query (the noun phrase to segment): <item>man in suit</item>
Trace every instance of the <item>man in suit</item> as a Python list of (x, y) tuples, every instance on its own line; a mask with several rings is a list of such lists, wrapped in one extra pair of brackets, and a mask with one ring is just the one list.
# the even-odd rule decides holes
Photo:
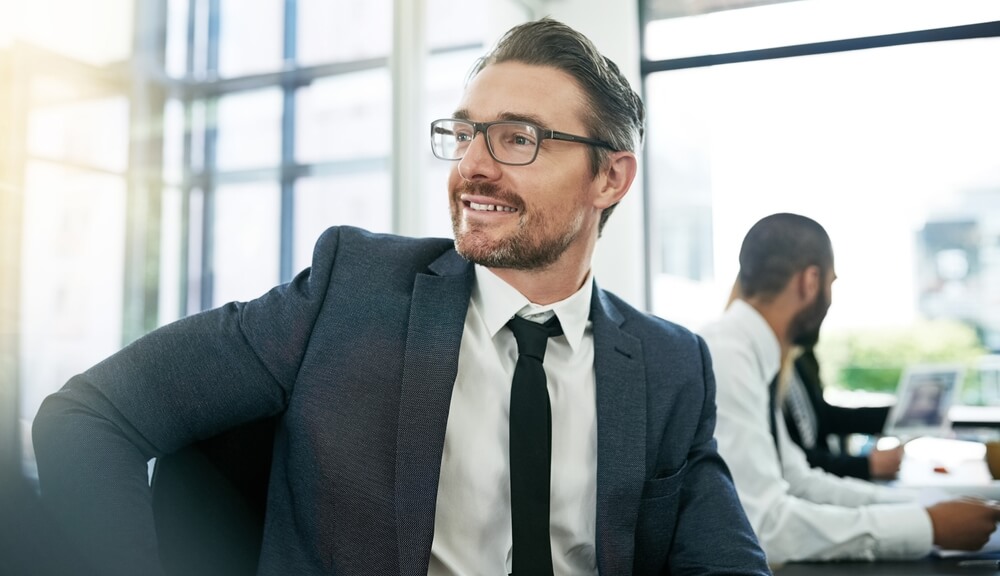
[(792, 347), (815, 339), (832, 301), (832, 286), (836, 277), (831, 240), (820, 224), (802, 215), (782, 213), (764, 217), (750, 228), (741, 246), (737, 296), (722, 317), (700, 330), (710, 349), (718, 385), (718, 449), (730, 467), (740, 499), (772, 565), (799, 560), (840, 560), (915, 559), (925, 556), (936, 546), (948, 549), (975, 550), (984, 546), (1000, 518), (1000, 509), (984, 502), (969, 500), (942, 501), (926, 507), (914, 501), (914, 494), (850, 478), (837, 477), (810, 467), (801, 449), (790, 441), (777, 401), (777, 374)]
[[(256, 419), (279, 415), (259, 574), (659, 574), (766, 574), (768, 570), (713, 439), (715, 404), (711, 364), (702, 340), (678, 326), (639, 312), (594, 284), (590, 262), (602, 225), (634, 181), (643, 120), (642, 102), (619, 72), (584, 36), (557, 22), (546, 19), (512, 28), (474, 70), (453, 118), (432, 123), (432, 150), (454, 164), (447, 182), (455, 239), (412, 239), (333, 227), (318, 240), (310, 269), (253, 301), (226, 305), (158, 329), (72, 380), (44, 403), (33, 425), (43, 496), (105, 574), (159, 574), (146, 474), (146, 460)], [(528, 562), (513, 530), (508, 435), (514, 436), (511, 382), (519, 347), (508, 324), (515, 314), (537, 322), (556, 317), (563, 333), (547, 339), (544, 367), (550, 404), (551, 479), (547, 563)]]

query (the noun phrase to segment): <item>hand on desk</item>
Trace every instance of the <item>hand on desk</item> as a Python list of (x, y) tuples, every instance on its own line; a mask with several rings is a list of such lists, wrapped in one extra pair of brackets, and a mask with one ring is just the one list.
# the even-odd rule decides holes
[(943, 549), (977, 551), (984, 546), (1000, 521), (1000, 509), (997, 505), (974, 499), (960, 499), (940, 502), (927, 508), (933, 527), (933, 544)]
[(881, 450), (877, 449), (871, 451), (868, 456), (869, 470), (871, 478), (876, 479), (888, 479), (895, 478), (899, 471), (905, 451), (903, 445), (899, 445), (893, 448)]

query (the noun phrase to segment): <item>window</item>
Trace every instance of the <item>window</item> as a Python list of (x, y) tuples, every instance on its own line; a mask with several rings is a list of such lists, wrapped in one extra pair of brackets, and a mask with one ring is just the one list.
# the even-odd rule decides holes
[(212, 246), (212, 307), (219, 306), (231, 300), (250, 300), (264, 293), (279, 282), (279, 268), (281, 196), (279, 186), (273, 182), (252, 182), (243, 184), (221, 185), (216, 188), (213, 215), (213, 228), (226, 233), (214, 235)]
[(387, 69), (381, 68), (323, 78), (299, 90), (297, 96), (296, 155), (298, 162), (309, 163), (385, 158), (391, 151), (392, 126), (391, 103), (391, 80)]
[(391, 0), (369, 0), (362, 2), (347, 0), (298, 0), (297, 24), (299, 28), (297, 45), (299, 62), (304, 65), (358, 61), (388, 57), (392, 49), (392, 28), (393, 8)]
[(276, 71), (282, 67), (284, 59), (283, 46), (283, 25), (285, 17), (285, 0), (218, 0), (219, 10), (216, 20), (218, 28), (218, 62), (217, 71), (220, 77), (236, 77)]
[(72, 376), (120, 348), (122, 336), (125, 226), (125, 181), (122, 176), (48, 161), (31, 160), (25, 169), (21, 281), (19, 359), (21, 388), (20, 407), (25, 429), (46, 395), (58, 389)]
[[(828, 2), (807, 0), (647, 23), (646, 54), (672, 54), (670, 59), (644, 61), (649, 126), (646, 153), (651, 294), (653, 312), (696, 328), (720, 314), (738, 270), (739, 246), (748, 228), (762, 216), (782, 210), (810, 215), (826, 227), (834, 242), (838, 279), (824, 334), (907, 326), (926, 319), (952, 319), (974, 328), (985, 349), (1000, 349), (1000, 191), (1000, 141), (990, 135), (1000, 129), (1000, 77), (990, 72), (1000, 55), (1000, 21), (1000, 7), (993, 3), (907, 3), (908, 12), (892, 2), (865, 2), (860, 15), (834, 9)], [(844, 23), (843, 39), (828, 36), (838, 25), (827, 26), (825, 35), (787, 38), (798, 46), (773, 45), (774, 35), (751, 33), (716, 51), (692, 55), (667, 44), (666, 30), (705, 33), (706, 19), (756, 30), (768, 24), (803, 32), (792, 15)], [(955, 27), (930, 30), (916, 29), (932, 21)], [(864, 21), (865, 30), (847, 29), (848, 22)], [(857, 39), (859, 33), (893, 34)]]
[[(16, 349), (0, 351), (0, 380), (17, 382), (21, 430), (27, 430), (42, 399), (77, 374), (154, 327), (228, 301), (253, 299), (307, 267), (317, 238), (330, 225), (348, 224), (388, 233), (398, 226), (400, 208), (392, 174), (399, 128), (393, 117), (394, 91), (400, 84), (389, 64), (397, 41), (393, 26), (423, 26), (427, 70), (406, 96), (428, 108), (427, 120), (452, 113), (466, 74), (483, 47), (483, 1), (429, 0), (411, 22), (395, 22), (393, 10), (400, 0), (349, 1), (345, 0), (166, 0), (161, 3), (103, 0), (85, 3), (56, 0), (35, 6), (32, 2), (0, 16), (0, 116), (0, 153), (0, 189), (18, 192), (0, 197), (0, 223), (16, 245), (17, 261), (0, 273), (0, 300), (15, 303), (0, 319), (19, 326)], [(430, 163), (429, 146), (421, 139), (422, 148), (403, 150), (436, 176), (424, 202), (424, 177), (418, 178), (419, 208), (435, 215), (434, 232), (450, 235), (442, 163)], [(21, 433), (27, 470), (33, 473), (28, 435)]]
[(16, 394), (2, 394), (18, 404), (16, 408), (0, 400), (5, 413), (18, 413), (18, 421), (2, 423), (18, 428), (4, 430), (3, 440), (21, 438), (16, 448), (23, 457), (27, 477), (36, 474), (28, 433), (31, 420), (45, 396), (63, 385), (73, 375), (118, 349), (122, 344), (126, 269), (127, 203), (126, 187), (129, 151), (129, 120), (132, 112), (125, 85), (117, 75), (103, 72), (126, 54), (128, 28), (106, 32), (98, 42), (80, 31), (96, 24), (97, 16), (91, 10), (122, 9), (126, 18), (131, 12), (117, 2), (99, 2), (97, 6), (81, 11), (73, 5), (64, 5), (66, 17), (74, 19), (74, 26), (29, 27), (44, 16), (46, 12), (27, 5), (12, 23), (16, 43), (0, 47), (0, 124), (0, 191), (4, 234), (0, 296), (5, 305), (1, 324), (18, 329), (0, 350), (0, 382), (17, 386)]
[[(368, 2), (254, 0), (250, 10), (243, 3), (171, 0), (168, 5), (165, 63), (166, 72), (185, 81), (167, 88), (174, 97), (164, 102), (164, 128), (163, 176), (182, 196), (161, 207), (165, 214), (181, 209), (180, 218), (169, 223), (181, 229), (167, 237), (182, 244), (160, 254), (180, 253), (165, 278), (180, 278), (182, 309), (191, 312), (232, 300), (253, 298), (277, 282), (287, 281), (309, 263), (312, 248), (323, 229), (334, 224), (351, 224), (383, 232), (393, 231), (395, 204), (391, 179), (393, 144), (393, 81), (389, 58), (393, 48), (393, 1), (387, 0)], [(447, 68), (447, 81), (433, 75), (427, 86), (427, 102), (439, 109), (443, 98), (449, 111), (457, 101), (457, 91), (483, 42), (474, 25), (477, 3), (436, 0), (428, 3), (429, 69)], [(444, 202), (432, 205), (440, 213), (434, 230), (450, 235)], [(260, 251), (253, 258), (241, 239), (249, 240), (250, 229)], [(253, 266), (255, 281), (237, 271)], [(185, 118), (183, 133), (177, 133), (177, 119)], [(443, 177), (435, 189), (443, 189)]]
[(215, 145), (215, 168), (221, 172), (277, 167), (281, 164), (282, 112), (282, 92), (276, 88), (266, 88), (258, 90), (237, 92), (219, 97), (216, 105), (214, 119)]
[(355, 173), (336, 174), (298, 179), (296, 184), (295, 199), (295, 251), (294, 270), (301, 270), (310, 265), (314, 244), (325, 229), (334, 225), (352, 225), (376, 232), (391, 232), (391, 184), (388, 174), (383, 172), (360, 171)]

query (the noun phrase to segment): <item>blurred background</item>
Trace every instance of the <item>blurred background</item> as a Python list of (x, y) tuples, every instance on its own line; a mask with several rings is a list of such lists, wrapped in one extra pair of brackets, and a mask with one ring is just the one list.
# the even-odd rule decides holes
[(444, 184), (449, 164), (433, 159), (426, 139), (429, 121), (451, 115), (473, 62), (511, 25), (550, 14), (588, 34), (625, 72), (647, 101), (648, 121), (641, 176), (598, 242), (597, 281), (643, 309), (696, 329), (721, 312), (736, 274), (739, 245), (749, 226), (768, 213), (791, 210), (818, 219), (833, 236), (838, 279), (819, 351), (828, 385), (836, 390), (891, 394), (905, 365), (915, 362), (962, 362), (969, 367), (961, 401), (971, 405), (1000, 405), (1000, 24), (1000, 3), (990, 0), (661, 0), (609, 2), (586, 0), (0, 0), (0, 409), (2, 462), (20, 462), (27, 478), (35, 474), (28, 429), (41, 400), (72, 376), (161, 324), (231, 300), (249, 300), (307, 267), (313, 244), (324, 228), (339, 223), (410, 235), (451, 236)]

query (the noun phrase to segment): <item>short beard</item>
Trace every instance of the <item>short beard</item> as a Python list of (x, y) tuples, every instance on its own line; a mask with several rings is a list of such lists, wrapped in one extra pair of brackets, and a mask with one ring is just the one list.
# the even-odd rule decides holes
[(813, 346), (818, 342), (820, 329), (829, 308), (829, 303), (824, 294), (820, 293), (812, 305), (798, 313), (792, 320), (790, 332), (793, 344), (807, 348)]
[[(502, 268), (520, 270), (532, 270), (545, 268), (557, 261), (576, 237), (579, 226), (574, 226), (555, 239), (540, 237), (531, 233), (529, 229), (543, 231), (547, 228), (547, 217), (541, 213), (536, 213), (531, 216), (532, 223), (528, 224), (523, 200), (491, 183), (476, 183), (466, 182), (453, 193), (451, 212), (456, 251), (468, 261), (490, 268)], [(494, 241), (489, 240), (476, 230), (460, 231), (462, 206), (460, 196), (466, 193), (497, 199), (518, 209), (519, 214), (518, 231), (512, 236)]]

